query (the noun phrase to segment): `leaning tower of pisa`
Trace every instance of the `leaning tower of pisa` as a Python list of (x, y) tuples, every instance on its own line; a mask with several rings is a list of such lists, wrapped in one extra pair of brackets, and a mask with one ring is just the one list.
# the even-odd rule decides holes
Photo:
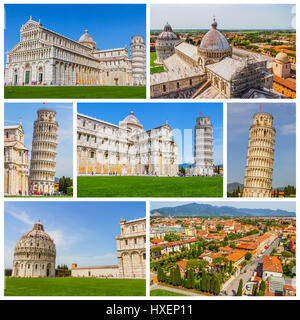
[(130, 49), (132, 65), (132, 70), (133, 84), (135, 85), (144, 86), (145, 84), (146, 75), (145, 54), (146, 56), (145, 49), (145, 45), (143, 41), (143, 37), (141, 36), (132, 36), (132, 41), (130, 45)]
[(243, 197), (271, 197), (272, 183), (273, 164), (274, 156), (275, 132), (273, 125), (273, 117), (271, 114), (259, 112), (255, 114), (253, 118), (253, 124), (250, 128), (248, 150), (246, 170), (244, 184)]
[(213, 175), (213, 127), (210, 120), (210, 117), (206, 116), (202, 116), (197, 118), (195, 127), (194, 140), (194, 165), (193, 174), (198, 175)]
[(37, 111), (38, 118), (34, 123), (31, 157), (30, 166), (29, 189), (31, 193), (53, 194), (54, 190), (54, 181), (56, 169), (56, 155), (58, 132), (58, 125), (55, 120), (56, 112), (52, 110), (42, 109)]

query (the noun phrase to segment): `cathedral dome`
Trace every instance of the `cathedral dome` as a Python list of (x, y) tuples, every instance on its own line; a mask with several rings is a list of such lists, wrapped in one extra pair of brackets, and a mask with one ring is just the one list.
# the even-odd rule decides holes
[(281, 51), (276, 55), (275, 60), (276, 60), (283, 63), (288, 63), (289, 61), (288, 55), (282, 50), (283, 51)]
[(122, 124), (130, 125), (132, 124), (142, 128), (143, 127), (139, 120), (134, 116), (134, 112), (132, 111), (131, 110), (130, 115), (128, 115), (122, 122)]
[(214, 17), (211, 30), (206, 33), (202, 39), (200, 46), (201, 49), (212, 50), (220, 50), (229, 49), (231, 48), (226, 38), (221, 32), (217, 30), (217, 23), (215, 19)]
[(179, 38), (177, 34), (173, 32), (172, 27), (167, 23), (164, 27), (164, 31), (159, 34), (158, 39), (163, 40), (179, 40)]
[(91, 37), (89, 33), (88, 35), (88, 31), (86, 28), (85, 32), (80, 38), (78, 42), (82, 44), (86, 45), (92, 48), (96, 48), (96, 43), (92, 37)]

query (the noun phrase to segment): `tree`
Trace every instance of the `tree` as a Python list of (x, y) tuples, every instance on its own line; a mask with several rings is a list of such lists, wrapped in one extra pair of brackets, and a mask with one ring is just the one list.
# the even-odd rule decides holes
[(180, 286), (181, 284), (181, 277), (180, 270), (178, 264), (176, 264), (175, 270), (174, 275), (175, 273), (175, 284), (176, 286)]
[(217, 279), (215, 280), (214, 291), (215, 295), (219, 295), (220, 293), (220, 283), (219, 279)]
[(230, 260), (229, 269), (229, 274), (231, 274), (233, 269), (232, 260)]
[(252, 288), (252, 296), (256, 296), (257, 290), (257, 286), (255, 283)]
[(250, 260), (252, 256), (251, 252), (248, 251), (245, 255), (245, 259), (249, 261)]
[(195, 284), (194, 279), (194, 271), (192, 269), (188, 269), (187, 274), (187, 288), (190, 288), (188, 289), (194, 288)]
[(240, 279), (238, 290), (236, 295), (238, 296), (242, 296), (243, 285), (243, 281), (244, 280)]
[(260, 284), (258, 294), (256, 295), (260, 296), (264, 296), (266, 288), (266, 286), (265, 281), (262, 280)]
[(176, 234), (172, 233), (168, 233), (170, 234), (166, 234), (164, 238), (165, 241), (170, 242), (178, 241), (180, 240), (180, 236)]
[(210, 282), (211, 280), (209, 275), (207, 275), (206, 282), (206, 291), (209, 292), (210, 292)]
[(203, 267), (202, 272), (202, 276), (201, 287), (202, 291), (206, 291), (206, 282), (207, 274), (205, 269)]
[(70, 187), (73, 186), (73, 182), (71, 178), (63, 176), (63, 177), (60, 178), (59, 183), (59, 191), (64, 193), (67, 194), (67, 190), (69, 186)]

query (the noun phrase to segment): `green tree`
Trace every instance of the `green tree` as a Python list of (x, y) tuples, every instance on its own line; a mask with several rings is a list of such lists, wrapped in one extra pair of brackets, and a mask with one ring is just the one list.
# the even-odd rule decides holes
[(249, 261), (250, 260), (252, 256), (251, 252), (248, 251), (245, 255), (245, 259)]
[(237, 293), (236, 295), (238, 296), (242, 296), (243, 285), (243, 281), (241, 278), (240, 280)]
[(202, 291), (206, 291), (206, 282), (207, 274), (205, 269), (203, 267), (202, 272), (202, 276), (201, 287)]
[(71, 178), (63, 176), (63, 177), (60, 178), (59, 183), (59, 191), (64, 193), (67, 194), (67, 190), (69, 186), (70, 187), (73, 186), (73, 182)]
[(217, 279), (215, 280), (214, 291), (215, 295), (219, 295), (220, 293), (220, 288), (221, 288), (219, 279)]
[(180, 286), (181, 284), (181, 278), (180, 269), (177, 263), (175, 269), (174, 275), (175, 273), (175, 284), (176, 286)]
[(257, 286), (255, 283), (252, 288), (252, 296), (256, 296), (257, 290)]

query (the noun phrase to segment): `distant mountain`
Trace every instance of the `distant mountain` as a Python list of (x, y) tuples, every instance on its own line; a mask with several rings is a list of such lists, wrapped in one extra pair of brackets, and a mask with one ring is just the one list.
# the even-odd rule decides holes
[(151, 216), (211, 216), (220, 217), (224, 216), (229, 217), (247, 216), (251, 217), (259, 216), (270, 217), (274, 216), (281, 217), (295, 217), (297, 213), (278, 209), (277, 210), (267, 209), (261, 209), (259, 208), (255, 209), (241, 208), (237, 208), (229, 206), (214, 206), (207, 204), (189, 203), (189, 204), (172, 207), (165, 207), (158, 209), (151, 210)]
[(237, 182), (233, 182), (235, 183), (231, 183), (227, 184), (227, 192), (231, 192), (235, 190), (239, 187), (240, 187), (240, 189), (242, 192), (244, 185)]

